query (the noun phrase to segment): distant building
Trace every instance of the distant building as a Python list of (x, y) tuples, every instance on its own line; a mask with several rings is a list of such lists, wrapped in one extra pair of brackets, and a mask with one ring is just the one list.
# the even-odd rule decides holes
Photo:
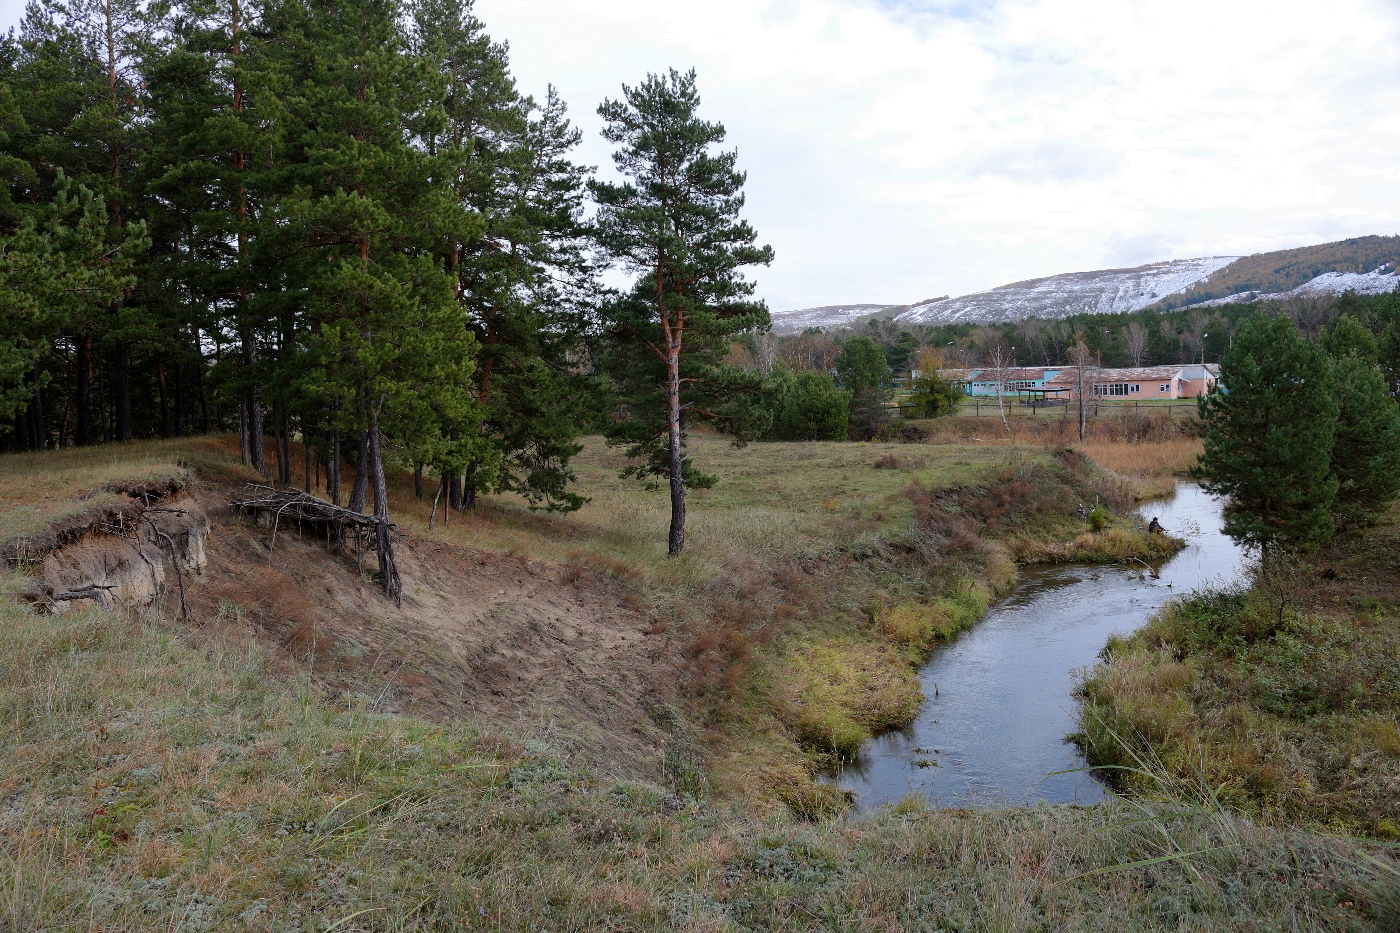
[[(1213, 364), (1188, 364), (1183, 365), (1122, 369), (1093, 367), (1086, 374), (1088, 397), (1108, 400), (1132, 400), (1193, 398), (1209, 393), (1219, 382), (1219, 369)], [(1012, 396), (1048, 400), (1074, 399), (1079, 380), (1077, 369), (1071, 366), (1062, 368), (950, 369), (939, 371), (945, 378), (962, 387), (972, 397)]]

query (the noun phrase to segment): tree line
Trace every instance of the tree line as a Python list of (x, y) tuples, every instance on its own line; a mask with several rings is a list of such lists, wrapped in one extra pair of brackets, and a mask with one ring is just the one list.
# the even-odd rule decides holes
[[(844, 341), (857, 334), (870, 337), (884, 348), (891, 368), (898, 374), (914, 369), (925, 350), (936, 349), (943, 365), (956, 368), (978, 368), (999, 351), (1020, 366), (1069, 366), (1080, 338), (1098, 364), (1111, 367), (1144, 367), (1220, 361), (1238, 327), (1261, 310), (1282, 314), (1294, 322), (1300, 332), (1315, 337), (1331, 321), (1344, 313), (1376, 326), (1383, 357), (1400, 361), (1400, 327), (1386, 336), (1386, 327), (1400, 315), (1400, 293), (1366, 295), (1346, 294), (1335, 297), (1322, 295), (1295, 298), (1279, 302), (1250, 302), (1203, 308), (1141, 311), (1117, 314), (1080, 314), (1061, 319), (1030, 318), (997, 324), (899, 325), (891, 318), (874, 318), (853, 331), (810, 331), (801, 335), (771, 336), (767, 355), (799, 368), (832, 360)], [(762, 362), (765, 354), (749, 351), (756, 364)]]
[[(634, 455), (633, 475), (673, 486), (672, 552), (684, 546), (684, 480), (705, 480), (684, 454), (685, 431), (712, 419), (741, 437), (751, 436), (750, 375), (723, 361), (733, 335), (769, 321), (743, 269), (772, 259), (742, 217), (744, 176), (719, 124), (701, 120), (694, 72), (651, 75), (598, 108), (615, 151), (618, 181), (603, 181), (574, 158), (580, 136), (553, 87), (538, 101), (517, 89), (504, 45), (491, 39), (466, 0), (44, 0), (28, 6), (21, 28), (0, 41), (0, 419), (10, 449), (37, 450), (217, 431), (237, 431), (244, 462), (278, 483), (311, 485), (311, 469), (324, 469), (329, 500), (381, 518), (381, 566), (391, 566), (386, 470), (412, 469), (420, 496), (427, 475), (453, 508), (469, 509), (481, 493), (515, 492), (536, 507), (567, 510), (581, 506), (570, 465), (581, 431), (599, 429)], [(603, 288), (599, 273), (611, 265), (634, 275), (629, 291)], [(302, 447), (306, 475), (292, 476), (293, 444)]]

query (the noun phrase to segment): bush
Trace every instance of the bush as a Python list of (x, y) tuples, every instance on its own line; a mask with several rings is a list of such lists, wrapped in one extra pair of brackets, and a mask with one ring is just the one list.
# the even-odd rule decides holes
[(773, 415), (767, 439), (793, 441), (845, 440), (852, 396), (849, 391), (838, 388), (830, 374), (812, 371), (793, 373), (779, 363), (768, 383)]
[(910, 418), (935, 418), (953, 414), (959, 401), (965, 396), (965, 392), (959, 387), (946, 380), (937, 371), (924, 371), (913, 382), (913, 390), (905, 404), (909, 411)]

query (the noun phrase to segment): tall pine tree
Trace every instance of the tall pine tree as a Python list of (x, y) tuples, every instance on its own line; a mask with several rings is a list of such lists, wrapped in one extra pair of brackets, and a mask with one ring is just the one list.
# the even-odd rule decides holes
[(667, 477), (672, 504), (667, 553), (677, 555), (685, 548), (686, 484), (714, 482), (694, 468), (684, 451), (686, 426), (702, 419), (735, 419), (721, 406), (743, 388), (753, 388), (758, 381), (721, 364), (733, 335), (768, 322), (766, 306), (752, 299), (754, 285), (742, 276), (743, 267), (771, 263), (772, 248), (758, 245), (756, 232), (742, 218), (744, 174), (736, 169), (737, 152), (713, 152), (726, 136), (722, 124), (700, 120), (695, 71), (682, 74), (672, 69), (667, 76), (650, 74), (637, 86), (624, 86), (621, 100), (605, 100), (598, 110), (606, 122), (603, 136), (618, 147), (612, 158), (624, 182), (593, 182), (590, 187), (599, 205), (598, 239), (609, 258), (638, 278), (632, 291), (609, 306), (612, 369), (625, 412), (608, 428), (608, 438), (642, 461), (628, 472), (641, 478)]
[(1205, 430), (1205, 449), (1195, 473), (1208, 491), (1229, 497), (1224, 510), (1226, 534), (1269, 557), (1282, 550), (1310, 550), (1329, 540), (1335, 528), (1331, 513), (1338, 487), (1331, 462), (1338, 413), (1327, 356), (1320, 347), (1301, 338), (1289, 319), (1257, 315), (1241, 325), (1221, 363), (1221, 381), (1225, 389), (1200, 399), (1199, 411)]

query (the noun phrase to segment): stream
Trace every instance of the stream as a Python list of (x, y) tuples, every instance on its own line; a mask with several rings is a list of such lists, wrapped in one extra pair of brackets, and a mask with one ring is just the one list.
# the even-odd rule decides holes
[(1085, 762), (1065, 736), (1077, 729), (1077, 702), (1072, 695), (1072, 671), (1093, 665), (1111, 634), (1134, 632), (1169, 599), (1207, 584), (1233, 581), (1243, 567), (1242, 552), (1222, 531), (1221, 503), (1193, 483), (1179, 482), (1174, 497), (1143, 506), (1144, 520), (1156, 515), (1167, 532), (1185, 539), (1189, 546), (1151, 572), (1144, 564), (1054, 566), (1025, 570), (1012, 594), (994, 605), (982, 621), (936, 652), (920, 674), (926, 701), (913, 724), (875, 738), (831, 780), (855, 795), (858, 811), (895, 802), (914, 791), (938, 806), (1016, 806), (1035, 803), (1091, 803), (1104, 797), (1104, 788), (1084, 769)]

